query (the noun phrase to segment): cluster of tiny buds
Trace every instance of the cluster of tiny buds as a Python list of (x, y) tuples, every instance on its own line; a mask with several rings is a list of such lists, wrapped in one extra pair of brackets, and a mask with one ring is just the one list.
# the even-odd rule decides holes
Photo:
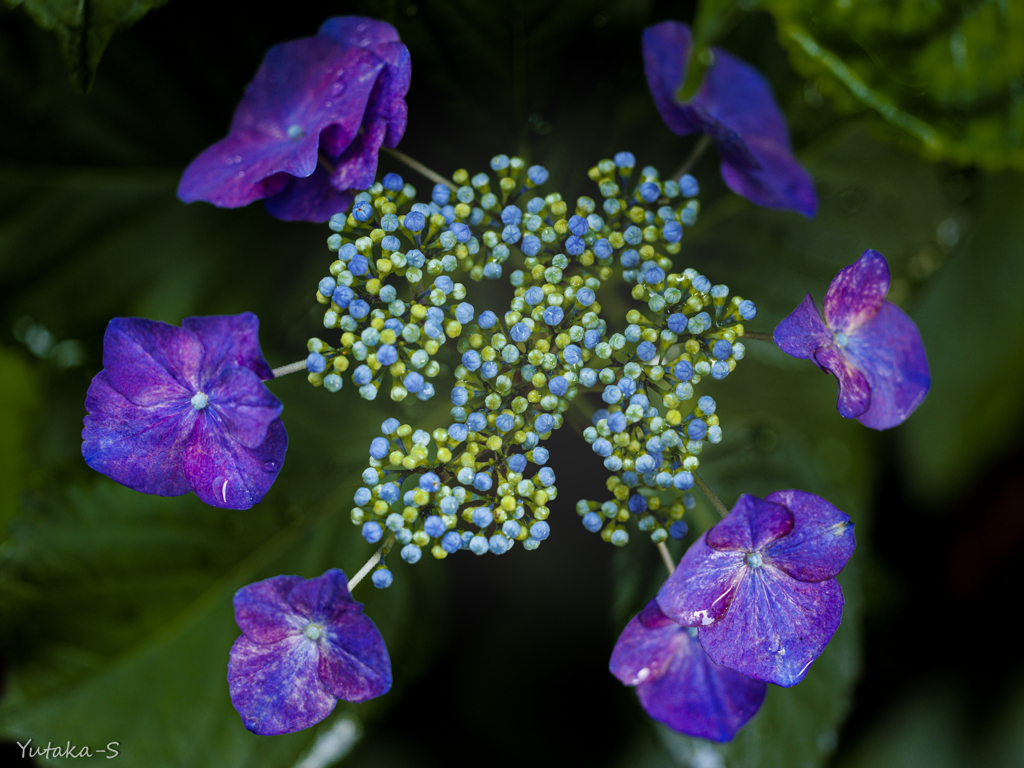
[[(579, 196), (572, 210), (559, 194), (529, 195), (549, 178), (546, 169), (500, 154), (491, 160), (492, 175), (455, 172), (455, 191), (438, 183), (428, 204), (414, 203), (416, 191), (394, 173), (356, 197), (351, 213), (333, 216), (328, 245), (338, 256), (316, 290), (317, 301), (325, 306), (324, 326), (341, 333), (334, 346), (316, 337), (308, 342), (309, 381), (337, 392), (348, 369), (363, 398), (374, 399), (389, 372), (391, 399), (428, 399), (436, 393), (431, 379), (452, 370), (451, 425), (429, 433), (388, 418), (374, 442), (351, 516), (371, 544), (391, 534), (406, 562), (418, 562), (425, 547), (438, 559), (462, 549), (503, 554), (519, 541), (532, 550), (550, 534), (548, 504), (558, 493), (543, 442), (564, 423), (563, 414), (582, 391), (600, 387), (604, 404), (583, 436), (611, 473), (607, 486), (615, 501), (578, 503), (584, 526), (617, 546), (629, 541), (624, 524), (634, 516), (655, 542), (684, 534), (683, 511), (694, 502), (690, 493), (701, 447), (723, 437), (712, 397), (688, 405), (701, 378), (724, 379), (744, 356), (742, 321), (753, 319), (757, 308), (692, 269), (670, 272), (686, 227), (697, 221), (699, 188), (692, 176), (661, 182), (655, 168), (635, 169), (634, 155), (624, 152), (589, 169), (604, 201)], [(477, 311), (451, 274), (464, 273), (474, 280), (499, 277), (512, 256), (520, 266), (508, 274), (514, 294), (507, 312)], [(610, 332), (597, 293), (618, 271), (643, 309), (630, 309), (623, 332)], [(452, 339), (458, 355), (450, 370), (438, 352)], [(386, 587), (392, 577), (382, 560), (372, 581)], [(530, 463), (540, 468), (526, 478)]]

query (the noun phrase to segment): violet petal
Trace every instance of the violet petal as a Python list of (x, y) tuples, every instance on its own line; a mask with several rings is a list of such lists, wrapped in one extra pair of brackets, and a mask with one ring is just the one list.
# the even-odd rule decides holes
[(746, 676), (785, 687), (795, 685), (803, 679), (811, 663), (820, 655), (840, 624), (844, 601), (839, 583), (833, 579), (820, 582), (799, 582), (766, 562), (740, 582), (729, 610), (723, 618), (711, 625), (699, 628), (698, 634), (701, 644), (714, 663), (726, 666)]
[(864, 425), (879, 430), (894, 427), (905, 421), (923, 400), (930, 389), (930, 371), (923, 343), (916, 325), (901, 309), (886, 300), (873, 319), (859, 327), (850, 337), (845, 352), (847, 357), (866, 377), (871, 390), (870, 407), (856, 418)]
[(884, 257), (875, 251), (868, 248), (856, 262), (842, 269), (832, 281), (826, 293), (823, 305), (824, 317), (830, 329), (835, 333), (853, 334), (861, 326), (872, 319), (880, 309), (889, 289), (890, 277), (888, 265)]
[(777, 346), (788, 355), (800, 359), (814, 359), (814, 355), (818, 348), (832, 343), (833, 337), (818, 311), (813, 298), (808, 294), (800, 305), (775, 328), (773, 338)]
[(354, 16), (337, 16), (326, 20), (317, 31), (318, 36), (323, 36), (331, 38), (345, 46), (352, 46), (372, 49), (380, 44), (401, 41), (396, 29), (389, 23), (368, 17)]
[(304, 581), (301, 577), (282, 575), (247, 585), (236, 592), (233, 599), (236, 623), (247, 638), (256, 643), (264, 644), (277, 642), (294, 633), (303, 631), (309, 623), (309, 618), (298, 613), (287, 601), (288, 594), (296, 585)]
[(301, 633), (295, 633), (277, 642), (266, 644), (256, 644), (243, 635), (237, 639), (230, 652), (227, 677), (232, 704), (239, 713), (246, 728), (259, 735), (277, 735), (307, 728), (326, 718), (334, 709), (338, 699), (326, 689), (319, 676), (319, 645)]
[(790, 534), (768, 546), (765, 551), (766, 560), (797, 580), (816, 582), (835, 577), (845, 566), (855, 550), (854, 525), (849, 516), (824, 499), (801, 490), (784, 490), (770, 494), (766, 500), (784, 506), (792, 512), (795, 526)]
[[(271, 46), (234, 115), (229, 136), (205, 150), (185, 170), (177, 193), (185, 203), (202, 199), (222, 207), (239, 207), (280, 192), (286, 182), (275, 175), (282, 173), (304, 178), (312, 174), (317, 165), (321, 132), (329, 126), (339, 126), (340, 131), (354, 138), (362, 122), (366, 104), (385, 62), (367, 49), (345, 47), (327, 37), (310, 37)], [(275, 189), (267, 189), (264, 181), (273, 178)]]
[(335, 168), (330, 177), (330, 183), (337, 189), (365, 189), (373, 183), (376, 173), (379, 151), (387, 132), (387, 121), (382, 118), (378, 118), (370, 124), (357, 136), (336, 162)]
[(208, 398), (208, 415), (217, 419), (223, 429), (245, 448), (256, 449), (264, 442), (270, 424), (280, 417), (283, 407), (280, 401), (267, 388), (254, 372), (246, 368), (231, 367), (222, 371), (218, 377), (210, 383), (205, 392)]
[[(667, 669), (679, 644), (685, 641), (680, 634), (681, 627), (660, 611), (656, 600), (651, 600), (642, 613), (648, 614), (648, 622), (644, 622), (639, 613), (632, 618), (618, 638), (609, 662), (609, 669), (613, 675), (626, 685), (638, 685), (655, 679)], [(656, 612), (657, 619), (651, 621), (651, 612)], [(652, 628), (651, 623), (658, 624)]]
[(250, 369), (262, 380), (273, 379), (273, 373), (263, 356), (258, 341), (259, 319), (251, 311), (236, 315), (186, 317), (182, 323), (182, 328), (195, 335), (203, 346), (202, 379), (203, 384), (215, 377), (223, 367), (235, 365)]
[(749, 570), (745, 561), (747, 553), (739, 551), (719, 551), (706, 545), (706, 532), (687, 551), (672, 574), (662, 586), (656, 598), (661, 610), (673, 620), (684, 626), (707, 626), (720, 619), (726, 612), (734, 597), (738, 585)]
[(767, 688), (765, 683), (745, 676), (731, 669), (713, 663), (696, 640), (684, 628), (676, 628), (677, 640), (669, 665), (659, 676), (637, 686), (637, 694), (644, 709), (651, 717), (684, 734), (721, 742), (731, 740), (742, 726), (751, 719), (763, 703)]
[(834, 346), (825, 346), (818, 349), (814, 356), (814, 360), (820, 367), (834, 375), (838, 381), (839, 389), (837, 401), (837, 409), (844, 418), (859, 417), (867, 411), (872, 401), (872, 390), (868, 379), (862, 371), (853, 363), (845, 352)]
[(188, 400), (197, 391), (204, 351), (200, 341), (187, 330), (161, 322), (138, 318), (114, 318), (109, 323), (104, 335), (103, 358), (104, 370), (110, 386), (134, 404), (142, 406), (161, 405), (182, 399)]
[(337, 190), (330, 184), (330, 174), (321, 164), (310, 177), (302, 178), (290, 178), (284, 189), (276, 195), (265, 199), (264, 203), (268, 212), (277, 219), (288, 221), (308, 221), (320, 223), (327, 222), (334, 214), (347, 212), (355, 196), (350, 192)]
[(136, 491), (164, 496), (179, 496), (192, 489), (182, 473), (182, 455), (193, 427), (194, 411), (187, 396), (177, 401), (147, 406), (136, 405), (112, 387), (106, 371), (101, 371), (90, 384), (85, 404), (88, 414), (84, 420), (82, 455), (89, 467)]
[(760, 499), (749, 494), (743, 494), (728, 515), (705, 533), (707, 545), (717, 550), (739, 550), (751, 552), (763, 549), (771, 542), (789, 534), (794, 524), (793, 514), (783, 506)]
[(182, 466), (186, 478), (199, 498), (212, 506), (236, 509), (247, 509), (260, 502), (276, 478), (282, 466), (287, 446), (287, 436), (280, 418), (270, 423), (265, 441), (255, 449), (246, 448), (225, 433), (222, 427), (211, 415), (200, 413), (182, 459)]
[(720, 170), (726, 185), (735, 193), (762, 207), (781, 210), (793, 210), (809, 218), (813, 218), (817, 211), (817, 200), (811, 176), (797, 161), (791, 151), (756, 136), (745, 136), (746, 146), (759, 163), (759, 168), (746, 168), (723, 160)]

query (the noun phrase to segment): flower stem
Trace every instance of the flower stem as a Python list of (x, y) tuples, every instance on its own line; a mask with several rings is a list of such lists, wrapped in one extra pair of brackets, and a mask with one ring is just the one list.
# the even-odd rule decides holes
[(396, 159), (405, 164), (422, 175), (436, 183), (444, 184), (453, 190), (457, 190), (458, 186), (450, 180), (445, 178), (421, 163), (401, 152), (397, 150), (388, 148), (382, 148), (381, 151), (391, 155)]
[(701, 138), (689, 156), (684, 163), (673, 176), (673, 179), (678, 182), (685, 174), (689, 172), (712, 143), (712, 139), (705, 133)]
[(383, 545), (376, 551), (364, 565), (348, 583), (349, 592), (351, 593), (358, 584), (387, 553), (389, 551), (394, 540), (394, 532), (389, 534)]
[(674, 571), (675, 567), (667, 547), (664, 542), (658, 542), (656, 546), (670, 576), (671, 576)]
[(700, 489), (723, 518), (729, 514), (729, 510), (698, 474), (694, 472), (693, 475), (696, 483)]
[(272, 370), (274, 378), (276, 378), (290, 374), (301, 370), (305, 370), (306, 366), (306, 360), (301, 360)]
[(750, 339), (767, 342), (774, 343), (774, 338), (772, 334), (756, 332), (745, 331), (741, 339)]

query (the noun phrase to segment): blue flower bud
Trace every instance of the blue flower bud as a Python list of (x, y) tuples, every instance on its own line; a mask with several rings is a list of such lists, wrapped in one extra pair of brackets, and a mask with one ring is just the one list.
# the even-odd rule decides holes
[(519, 247), (523, 254), (529, 257), (536, 256), (540, 251), (542, 247), (542, 244), (540, 239), (533, 235), (527, 235), (522, 240)]
[(489, 551), (489, 543), (487, 537), (480, 535), (476, 535), (471, 538), (469, 544), (469, 549), (475, 554), (482, 555)]
[(694, 376), (694, 370), (693, 366), (690, 362), (683, 360), (676, 364), (673, 370), (674, 376), (679, 380), (683, 382), (687, 382)]
[(502, 240), (506, 243), (512, 245), (518, 242), (521, 238), (521, 232), (518, 226), (511, 224), (504, 227), (501, 234)]
[(711, 326), (711, 319), (707, 312), (701, 312), (688, 320), (687, 329), (691, 334), (698, 335), (702, 333)]
[(426, 472), (419, 478), (419, 488), (431, 493), (437, 492), (440, 488), (440, 480), (437, 474), (433, 472)]
[(626, 377), (622, 377), (616, 384), (616, 385), (622, 393), (624, 397), (630, 397), (636, 393), (637, 389), (637, 385), (635, 381)]
[(462, 301), (454, 310), (455, 318), (460, 324), (465, 325), (473, 321), (475, 311), (473, 305)]
[[(464, 353), (461, 359), (462, 364), (468, 371), (476, 371), (482, 364), (482, 359), (479, 353), (475, 350), (471, 349)], [(459, 406), (465, 403), (457, 403)]]
[[(392, 235), (386, 235), (381, 241), (380, 245), (383, 250), (392, 251), (399, 251), (401, 247), (401, 243), (399, 239)], [(351, 264), (350, 266), (350, 272), (351, 270)]]
[(369, 452), (371, 457), (378, 460), (382, 460), (388, 456), (390, 452), (390, 444), (388, 440), (382, 437), (376, 437), (371, 442)]
[(448, 429), (448, 434), (450, 438), (456, 441), (456, 443), (462, 442), (467, 438), (469, 430), (465, 424), (452, 424)]
[(493, 361), (483, 362), (481, 369), (481, 374), (484, 379), (490, 379), (497, 376), (498, 369), (498, 364)]
[(514, 205), (507, 205), (502, 211), (500, 216), (501, 220), (504, 225), (519, 225), (523, 216), (522, 211), (520, 208)]
[(583, 516), (582, 523), (586, 530), (597, 533), (603, 527), (603, 521), (600, 515), (594, 511), (590, 511)]
[(695, 177), (689, 174), (685, 174), (679, 181), (680, 190), (685, 197), (690, 198), (697, 196), (699, 193), (699, 185)]
[(587, 349), (593, 349), (601, 342), (602, 336), (601, 332), (595, 329), (590, 329), (585, 332), (583, 343)]
[(318, 291), (322, 296), (331, 297), (336, 287), (336, 280), (332, 277), (325, 277), (319, 282)]
[(569, 231), (574, 235), (582, 236), (590, 229), (586, 219), (578, 215), (572, 215), (567, 223)]
[(555, 326), (561, 323), (564, 318), (564, 311), (559, 306), (548, 306), (543, 313), (543, 318), (545, 323), (550, 326)]
[(717, 380), (721, 380), (727, 377), (730, 372), (728, 363), (721, 361), (716, 361), (711, 368), (711, 374), (713, 379)]
[(502, 273), (502, 268), (501, 264), (494, 262), (489, 262), (484, 266), (483, 273), (485, 278), (490, 279), (497, 279), (501, 277)]
[(567, 238), (565, 245), (566, 253), (572, 256), (577, 256), (583, 253), (586, 247), (585, 242), (582, 237), (573, 235)]
[(377, 568), (373, 573), (371, 577), (371, 581), (376, 588), (383, 589), (390, 587), (393, 582), (393, 574), (388, 568)]
[(688, 530), (688, 526), (686, 522), (682, 520), (677, 520), (670, 524), (668, 532), (671, 537), (678, 540), (682, 540), (686, 535)]
[(698, 406), (705, 415), (713, 415), (716, 409), (716, 401), (710, 396), (704, 395), (698, 401)]
[(654, 470), (657, 465), (654, 458), (646, 453), (638, 457), (635, 463), (637, 472), (642, 473), (646, 473)]
[(355, 219), (360, 222), (366, 222), (373, 216), (373, 209), (370, 203), (364, 201), (355, 205), (353, 208), (352, 214)]
[(493, 554), (499, 555), (505, 553), (510, 547), (509, 541), (503, 534), (493, 534), (488, 541), (489, 549)]
[(353, 498), (355, 505), (361, 506), (369, 503), (372, 497), (370, 489), (364, 487), (360, 487), (355, 491)]
[(681, 224), (675, 221), (670, 221), (663, 227), (661, 235), (666, 242), (673, 243), (679, 242), (683, 235), (683, 229)]
[(480, 507), (473, 511), (473, 523), (481, 528), (487, 528), (493, 521), (493, 515), (489, 509), (485, 507)]
[(655, 183), (648, 181), (640, 185), (637, 194), (644, 202), (651, 203), (655, 202), (660, 195), (660, 187)]
[(720, 360), (726, 360), (732, 353), (732, 345), (727, 339), (721, 339), (716, 341), (712, 349), (712, 354)]
[(424, 532), (430, 537), (435, 538), (443, 536), (446, 532), (446, 527), (441, 517), (434, 515), (430, 515), (424, 522)]
[(640, 261), (638, 252), (632, 249), (628, 249), (621, 254), (620, 259), (621, 266), (626, 269), (632, 269), (639, 265)]
[(514, 418), (511, 414), (503, 413), (496, 417), (495, 424), (496, 429), (503, 434), (509, 432), (514, 428), (515, 422)]
[(486, 428), (487, 423), (486, 418), (482, 413), (476, 412), (470, 414), (467, 420), (467, 426), (472, 431), (479, 432)]
[(554, 427), (555, 422), (553, 417), (548, 414), (541, 414), (535, 421), (535, 428), (539, 434), (546, 434), (551, 431)]
[(405, 228), (410, 232), (417, 233), (423, 230), (426, 225), (426, 219), (424, 215), (418, 211), (412, 211), (405, 215), (404, 224)]
[(548, 387), (552, 394), (561, 397), (568, 391), (569, 386), (568, 382), (564, 377), (559, 375), (549, 380)]
[(452, 554), (462, 548), (462, 537), (457, 531), (449, 531), (443, 534), (440, 544), (443, 550), (451, 554)]
[(576, 301), (582, 306), (586, 307), (592, 305), (596, 299), (594, 291), (585, 287), (581, 287), (576, 294)]
[(379, 495), (382, 500), (389, 504), (396, 502), (400, 496), (400, 490), (398, 485), (392, 482), (388, 482), (382, 486), (379, 492)]
[(610, 539), (611, 543), (616, 546), (624, 546), (628, 543), (629, 537), (627, 531), (623, 529), (615, 530)]
[(512, 471), (521, 474), (526, 469), (527, 463), (526, 457), (522, 454), (514, 454), (513, 456), (509, 457), (508, 462), (509, 467)]
[(354, 370), (352, 377), (353, 381), (356, 385), (361, 386), (369, 384), (373, 375), (371, 369), (365, 365), (360, 365)]
[[(537, 473), (537, 478), (543, 486), (548, 487), (554, 484), (556, 479), (554, 471), (549, 467), (544, 467)], [(541, 449), (535, 449), (535, 451)]]
[(423, 376), (417, 372), (411, 371), (403, 378), (403, 385), (410, 393), (417, 393), (423, 388), (424, 384)]
[(529, 326), (520, 321), (515, 324), (510, 330), (510, 336), (514, 342), (525, 342), (530, 336), (532, 332)]
[(537, 541), (544, 541), (550, 534), (550, 527), (548, 523), (544, 521), (535, 521), (530, 527), (530, 536)]
[(450, 277), (443, 275), (435, 278), (433, 285), (447, 295), (447, 294), (451, 293), (454, 288), (454, 284)]
[(722, 436), (722, 432), (721, 427), (716, 425), (708, 428), (707, 439), (713, 444), (717, 444), (721, 442)]
[(707, 432), (707, 424), (702, 420), (698, 419), (694, 419), (687, 425), (687, 436), (692, 440), (702, 440)]
[(579, 375), (581, 384), (585, 387), (594, 387), (598, 380), (598, 374), (594, 369), (586, 368), (582, 368)]
[(609, 404), (614, 404), (619, 402), (622, 400), (623, 394), (621, 390), (615, 385), (607, 385), (602, 394), (602, 400)]
[(346, 286), (338, 286), (334, 291), (332, 295), (332, 300), (339, 308), (344, 309), (348, 308), (351, 301), (356, 295), (352, 289)]
[(350, 303), (348, 309), (350, 315), (357, 319), (364, 319), (369, 313), (370, 309), (369, 304), (361, 299), (353, 299)]
[(627, 425), (627, 421), (625, 416), (620, 410), (609, 415), (607, 419), (607, 427), (613, 432), (620, 433), (626, 429)]
[(519, 522), (512, 520), (506, 520), (502, 526), (502, 533), (510, 539), (514, 539), (520, 532), (522, 527)]
[(526, 291), (523, 297), (524, 301), (531, 306), (536, 306), (540, 304), (544, 301), (544, 292), (539, 286), (533, 286)]
[(498, 318), (492, 311), (488, 310), (481, 313), (477, 321), (481, 328), (488, 329), (494, 326), (497, 322)]
[(604, 457), (610, 456), (613, 450), (612, 444), (606, 438), (600, 438), (593, 443), (592, 450), (598, 455)]
[(647, 510), (648, 504), (646, 497), (640, 494), (632, 494), (628, 501), (628, 507), (630, 511), (636, 514), (639, 514)]
[(372, 544), (375, 543), (381, 539), (383, 535), (383, 528), (377, 521), (365, 522), (361, 530), (362, 535), (367, 542)]
[(409, 265), (418, 269), (423, 267), (425, 263), (425, 257), (423, 253), (416, 249), (406, 252), (406, 258)]
[(626, 171), (632, 171), (636, 166), (636, 157), (634, 157), (632, 152), (616, 152), (614, 158), (616, 166)]
[(654, 358), (657, 353), (657, 349), (654, 344), (648, 341), (645, 341), (640, 343), (637, 349), (637, 354), (640, 359), (646, 362)]
[(410, 543), (403, 547), (400, 553), (402, 559), (410, 564), (414, 564), (420, 560), (422, 555), (422, 552), (420, 548), (414, 544)]
[(527, 178), (533, 185), (538, 186), (543, 184), (549, 179), (549, 173), (545, 167), (538, 165), (534, 165), (529, 168), (527, 172)]
[(393, 213), (389, 213), (384, 215), (381, 220), (381, 228), (388, 233), (396, 231), (399, 227), (399, 223), (397, 215)]
[(386, 190), (397, 192), (401, 190), (404, 185), (404, 182), (401, 176), (395, 173), (387, 173), (382, 180), (382, 185)]
[(311, 352), (307, 357), (306, 362), (306, 366), (307, 370), (313, 373), (321, 373), (326, 370), (327, 365), (327, 361), (325, 357), (319, 353), (315, 352)]
[(491, 476), (485, 472), (480, 472), (475, 475), (472, 483), (473, 487), (482, 492), (491, 489), (493, 482)]
[(741, 317), (747, 321), (752, 320), (756, 317), (757, 311), (754, 302), (748, 300), (744, 300), (738, 305), (737, 309)]
[(577, 346), (571, 344), (566, 346), (562, 352), (562, 357), (565, 363), (572, 366), (577, 365), (582, 361), (581, 349)]

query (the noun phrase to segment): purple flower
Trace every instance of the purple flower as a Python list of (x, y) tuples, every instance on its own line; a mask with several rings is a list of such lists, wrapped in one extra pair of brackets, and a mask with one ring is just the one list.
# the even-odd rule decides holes
[(838, 411), (844, 418), (856, 418), (866, 426), (881, 430), (896, 426), (903, 422), (923, 400), (930, 388), (930, 373), (921, 337), (913, 321), (898, 307), (886, 300), (890, 279), (887, 262), (881, 254), (869, 249), (853, 264), (841, 270), (829, 286), (824, 299), (824, 322), (810, 294), (774, 331), (774, 341), (787, 354), (802, 359), (811, 359), (823, 370), (833, 374), (839, 382)]
[(333, 568), (317, 578), (309, 580), (296, 576), (279, 576), (243, 587), (234, 596), (236, 622), (243, 633), (235, 642), (230, 653), (227, 677), (231, 699), (246, 728), (259, 735), (277, 735), (307, 728), (329, 716), (339, 699), (357, 703), (387, 693), (392, 683), (390, 661), (383, 638), (372, 621), (362, 613), (362, 605), (351, 598), (345, 573)]
[(205, 150), (184, 170), (177, 196), (186, 203), (202, 199), (220, 207), (240, 207), (262, 198), (271, 214), (283, 220), (325, 221), (352, 203), (351, 189), (364, 189), (373, 183), (380, 146), (395, 147), (404, 134), (408, 114), (404, 98), (410, 85), (410, 56), (392, 25), (367, 18), (351, 16), (328, 19), (316, 35), (271, 46), (235, 112), (228, 136)]
[(724, 181), (731, 190), (763, 207), (796, 211), (811, 218), (816, 212), (817, 202), (811, 178), (794, 158), (785, 120), (774, 99), (770, 85), (756, 69), (718, 48), (713, 49), (715, 60), (709, 68), (699, 89), (687, 102), (679, 102), (677, 94), (685, 79), (692, 42), (689, 28), (680, 22), (666, 21), (648, 28), (643, 32), (643, 52), (646, 77), (657, 109), (670, 130), (680, 136), (704, 132), (715, 141), (722, 159), (721, 170)]
[(840, 624), (843, 604), (842, 590), (835, 578), (852, 555), (855, 545), (852, 523), (847, 515), (823, 499), (806, 492), (792, 490), (775, 492), (763, 500), (744, 494), (727, 517), (710, 529), (689, 549), (657, 595), (657, 602), (667, 616), (683, 625), (697, 627), (699, 641), (711, 660), (749, 677), (787, 687), (800, 683), (812, 662), (819, 656)]
[(185, 318), (181, 328), (160, 322), (136, 318), (115, 318), (109, 323), (104, 337), (103, 368), (94, 378), (87, 393), (82, 453), (89, 466), (135, 491), (172, 497), (193, 491), (208, 505), (245, 510), (261, 500), (280, 472), (288, 441), (280, 416), (282, 405), (262, 382), (274, 376), (258, 348), (258, 318), (250, 312), (241, 315)]
[(610, 671), (626, 685), (635, 686), (642, 706), (651, 717), (684, 734), (719, 741), (729, 741), (760, 708), (766, 693), (767, 685), (712, 662), (691, 633), (695, 630), (677, 625), (661, 611), (653, 599), (642, 611), (629, 622), (617, 641), (609, 665)]

